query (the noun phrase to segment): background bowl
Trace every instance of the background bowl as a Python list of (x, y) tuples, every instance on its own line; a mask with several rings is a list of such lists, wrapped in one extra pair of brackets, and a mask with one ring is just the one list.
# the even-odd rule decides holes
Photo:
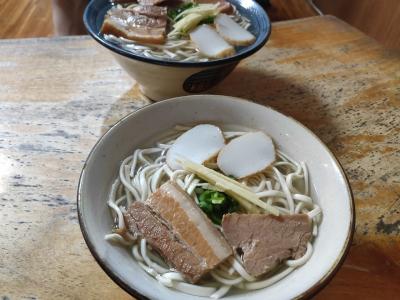
[[(308, 296), (316, 292), (330, 279), (341, 264), (349, 247), (354, 229), (354, 207), (350, 189), (342, 169), (330, 151), (312, 132), (296, 121), (270, 108), (236, 98), (213, 95), (193, 95), (163, 101), (143, 108), (125, 117), (115, 125), (100, 139), (91, 152), (82, 171), (78, 193), (78, 214), (82, 232), (90, 250), (100, 265), (111, 278), (133, 296), (142, 298), (184, 300), (188, 295), (164, 287), (146, 273), (134, 260), (128, 249), (111, 244), (104, 240), (104, 235), (110, 232), (112, 225), (112, 219), (106, 203), (112, 182), (116, 178), (121, 161), (133, 153), (134, 149), (153, 142), (155, 138), (177, 124), (188, 124), (207, 122), (223, 125), (235, 124), (241, 127), (259, 129), (270, 135), (278, 147), (297, 161), (305, 161), (309, 169), (311, 194), (322, 208), (323, 220), (319, 228), (319, 233), (314, 243), (314, 253), (307, 263), (270, 287), (245, 293), (229, 295), (226, 299), (244, 299), (248, 300), (263, 299), (289, 299)], [(191, 299), (205, 299), (191, 296)]]
[(228, 0), (235, 5), (240, 13), (251, 21), (251, 26), (248, 30), (257, 37), (255, 42), (251, 45), (247, 47), (241, 47), (236, 54), (230, 57), (206, 62), (178, 62), (154, 59), (134, 54), (109, 41), (105, 40), (100, 30), (105, 14), (111, 7), (110, 0), (91, 0), (86, 8), (84, 15), (84, 21), (86, 28), (91, 36), (103, 46), (110, 50), (119, 64), (139, 83), (142, 91), (145, 95), (154, 100), (161, 100), (167, 98), (193, 93), (198, 93), (207, 90), (225, 78), (236, 66), (242, 59), (249, 56), (259, 50), (266, 42), (270, 34), (271, 26), (269, 19), (262, 7), (253, 0)]

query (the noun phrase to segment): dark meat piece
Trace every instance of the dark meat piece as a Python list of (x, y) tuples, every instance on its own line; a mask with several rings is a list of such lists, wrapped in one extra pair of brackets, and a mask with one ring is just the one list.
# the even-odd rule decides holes
[(174, 182), (169, 181), (164, 184), (146, 200), (146, 203), (161, 217), (168, 223), (176, 234), (191, 247), (194, 253), (204, 258), (207, 269), (211, 270), (228, 257), (232, 255), (232, 251), (230, 246), (222, 235), (215, 227), (190, 196)]
[(209, 271), (204, 258), (195, 254), (192, 248), (183, 241), (180, 237), (175, 234), (168, 224), (162, 219), (149, 207), (141, 202), (135, 201), (128, 209), (125, 215), (125, 219), (129, 227), (129, 231), (133, 234), (138, 230), (141, 234), (152, 247), (156, 251), (168, 262), (168, 264), (183, 274), (186, 279), (193, 283), (197, 282), (203, 275)]
[(297, 259), (303, 256), (307, 247), (307, 242), (311, 239), (312, 231), (311, 222), (307, 215), (302, 214), (292, 215), (286, 215), (278, 217), (264, 214), (240, 214), (235, 213), (224, 215), (222, 222), (223, 232), (231, 246), (241, 255), (244, 266), (247, 272), (254, 276), (259, 276), (269, 271), (285, 260), (292, 258)]
[(139, 14), (144, 15), (148, 17), (155, 18), (166, 18), (167, 16), (167, 7), (154, 6), (150, 5), (139, 5), (133, 8), (132, 9), (132, 10)]
[(142, 236), (168, 263), (171, 266), (183, 274), (185, 278), (191, 282), (195, 283), (203, 276), (227, 258), (232, 255), (232, 249), (219, 231), (215, 228), (207, 217), (196, 204), (192, 198), (174, 182), (170, 181), (164, 184), (145, 201), (146, 205), (140, 202), (136, 202), (129, 207), (125, 217), (125, 221), (131, 234), (135, 236)]
[(110, 34), (139, 42), (160, 44), (165, 42), (166, 34), (166, 28), (167, 22), (166, 18), (152, 18), (138, 13), (129, 9), (116, 9), (114, 8), (109, 10), (105, 17), (101, 31), (104, 34)]
[(113, 0), (110, 2), (117, 4), (123, 4), (130, 3), (134, 3), (137, 1), (129, 0)]
[(127, 212), (124, 215), (123, 214), (126, 227), (126, 230), (129, 235), (133, 237), (133, 239), (142, 238), (142, 234), (137, 225), (136, 218), (133, 217), (131, 213), (135, 211), (135, 209), (131, 207), (133, 207), (133, 203), (132, 206), (128, 208)]

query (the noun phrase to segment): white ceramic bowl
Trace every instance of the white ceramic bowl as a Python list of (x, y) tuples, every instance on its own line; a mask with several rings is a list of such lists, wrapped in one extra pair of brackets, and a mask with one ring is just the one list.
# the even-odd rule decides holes
[(84, 22), (89, 34), (101, 45), (109, 50), (117, 61), (126, 72), (139, 83), (141, 91), (151, 99), (156, 101), (168, 98), (194, 93), (204, 92), (222, 80), (235, 68), (239, 61), (251, 55), (257, 51), (265, 44), (269, 37), (271, 30), (271, 25), (268, 17), (264, 10), (256, 1), (250, 0), (227, 0), (235, 5), (240, 14), (250, 20), (251, 26), (247, 29), (257, 38), (252, 45), (244, 47), (238, 47), (236, 54), (226, 58), (218, 59), (206, 62), (182, 62), (162, 60), (135, 54), (123, 47), (115, 43), (106, 40), (100, 32), (104, 16), (111, 7), (110, 0), (91, 0), (86, 9), (84, 15)]
[[(164, 287), (142, 270), (133, 259), (129, 250), (112, 244), (104, 240), (104, 236), (112, 227), (112, 222), (106, 202), (112, 182), (116, 177), (121, 160), (132, 153), (134, 149), (150, 142), (158, 135), (178, 124), (189, 124), (203, 122), (222, 124), (232, 124), (262, 130), (271, 136), (278, 147), (298, 161), (305, 161), (309, 169), (311, 190), (312, 195), (321, 207), (323, 212), (323, 220), (319, 228), (319, 233), (314, 243), (314, 253), (308, 262), (277, 283), (265, 289), (243, 293), (231, 294), (225, 299), (244, 299), (248, 300), (263, 299), (289, 299), (310, 296), (326, 284), (340, 266), (349, 248), (354, 228), (354, 207), (350, 188), (343, 171), (338, 162), (329, 150), (312, 132), (296, 121), (270, 108), (236, 98), (213, 95), (199, 95), (174, 98), (145, 107), (125, 117), (110, 129), (93, 148), (82, 171), (78, 193), (78, 211), (81, 228), (88, 247), (100, 265), (111, 278), (129, 293), (139, 298), (184, 300), (188, 299), (188, 295)], [(190, 299), (205, 299), (191, 296)]]

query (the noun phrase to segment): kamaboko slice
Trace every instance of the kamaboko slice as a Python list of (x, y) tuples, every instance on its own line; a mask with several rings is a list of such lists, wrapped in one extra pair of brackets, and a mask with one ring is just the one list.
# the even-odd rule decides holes
[(234, 54), (235, 52), (234, 48), (229, 44), (209, 25), (204, 24), (199, 26), (190, 32), (190, 39), (194, 42), (200, 53), (207, 57), (212, 58), (223, 58)]
[(225, 14), (219, 14), (214, 21), (216, 28), (217, 32), (230, 44), (237, 46), (246, 46), (252, 44), (255, 40), (255, 36), (235, 22), (232, 18)]
[(221, 150), (218, 155), (217, 164), (220, 170), (226, 175), (230, 175), (236, 178), (243, 178), (255, 174), (264, 170), (274, 162), (276, 157), (274, 144), (271, 138), (262, 132), (250, 132), (232, 140), (225, 146)]
[(166, 157), (166, 161), (169, 167), (174, 170), (180, 169), (182, 168), (179, 162), (179, 158), (185, 158), (199, 164), (202, 164), (208, 160), (216, 156), (220, 150), (225, 144), (225, 140), (219, 127), (209, 124), (200, 124), (187, 131), (177, 138), (168, 151)]

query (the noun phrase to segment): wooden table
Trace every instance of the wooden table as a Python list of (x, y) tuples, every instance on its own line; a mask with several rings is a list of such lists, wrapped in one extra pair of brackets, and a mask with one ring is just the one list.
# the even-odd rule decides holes
[[(101, 134), (122, 116), (152, 102), (140, 94), (137, 86), (114, 61), (109, 54), (88, 37), (48, 39), (4, 40), (0, 42), (0, 299), (129, 299), (128, 295), (107, 277), (93, 259), (84, 242), (78, 225), (76, 209), (76, 189), (80, 170), (89, 151)], [(316, 298), (321, 299), (399, 299), (400, 289), (400, 54), (386, 51), (373, 40), (335, 18), (327, 16), (304, 19), (274, 24), (271, 39), (261, 51), (245, 61), (221, 84), (210, 92), (246, 98), (268, 105), (300, 121), (316, 133), (339, 158), (349, 178), (355, 196), (357, 220), (353, 245), (347, 259), (335, 278)]]

